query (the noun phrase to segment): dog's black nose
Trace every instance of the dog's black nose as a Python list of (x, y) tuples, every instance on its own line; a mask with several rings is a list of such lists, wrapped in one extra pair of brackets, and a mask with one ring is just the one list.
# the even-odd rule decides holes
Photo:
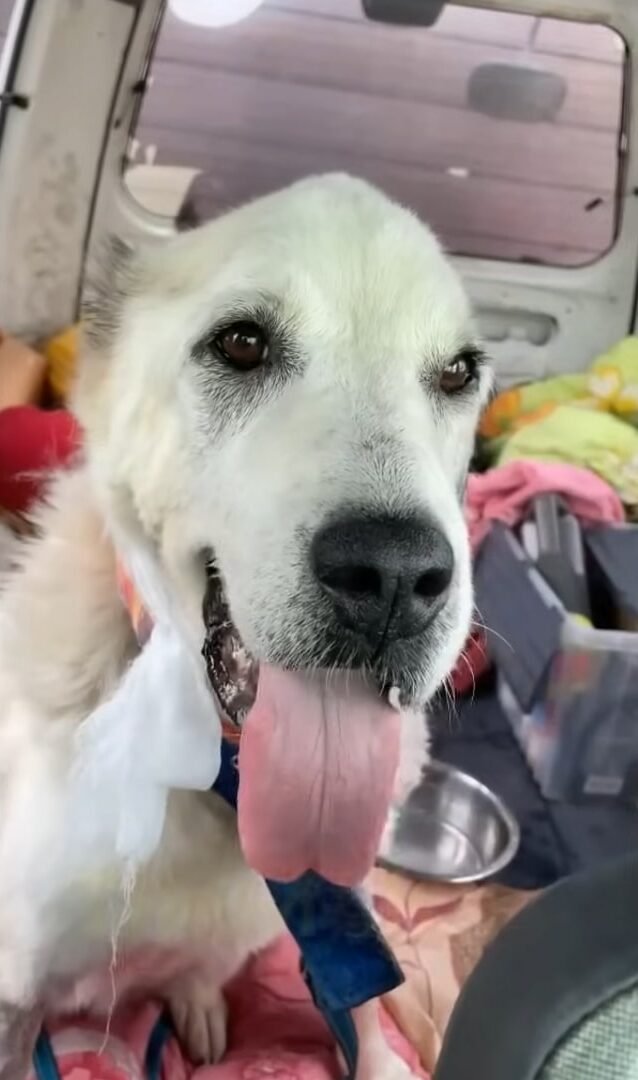
[(454, 559), (450, 544), (439, 528), (425, 519), (357, 516), (334, 521), (316, 533), (312, 547), (313, 569), (319, 584), (332, 601), (337, 618), (342, 625), (362, 636), (373, 648), (382, 643), (416, 636), (424, 629), (441, 608), (453, 575)]

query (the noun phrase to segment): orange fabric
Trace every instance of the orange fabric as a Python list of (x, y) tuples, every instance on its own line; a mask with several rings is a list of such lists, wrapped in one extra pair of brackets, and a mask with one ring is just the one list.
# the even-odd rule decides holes
[(42, 351), (47, 363), (47, 372), (48, 384), (56, 399), (63, 402), (68, 401), (75, 378), (79, 348), (79, 329), (78, 325), (73, 325), (62, 332), (47, 340), (42, 347)]
[(503, 433), (520, 412), (521, 404), (521, 392), (517, 389), (500, 392), (488, 406), (481, 417), (479, 428), (479, 434), (486, 438), (495, 438)]

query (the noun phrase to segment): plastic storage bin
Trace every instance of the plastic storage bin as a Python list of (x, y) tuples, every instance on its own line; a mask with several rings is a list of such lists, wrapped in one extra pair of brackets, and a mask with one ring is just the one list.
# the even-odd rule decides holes
[[(477, 605), (483, 620), (494, 633), (488, 634), (490, 651), (496, 663), (500, 699), (545, 798), (572, 801), (585, 797), (603, 796), (633, 800), (638, 799), (638, 634), (622, 630), (597, 629), (567, 612), (508, 529), (498, 525), (484, 543), (476, 565)], [(623, 607), (638, 614), (638, 529), (616, 530), (600, 529), (585, 537), (597, 590), (607, 590), (610, 610), (619, 599), (617, 585), (622, 591)]]

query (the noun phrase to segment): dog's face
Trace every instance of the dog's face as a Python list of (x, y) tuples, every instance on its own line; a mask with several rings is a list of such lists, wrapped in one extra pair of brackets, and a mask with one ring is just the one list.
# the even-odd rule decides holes
[(89, 308), (89, 353), (78, 398), (80, 418), (85, 422), (94, 470), (110, 513), (125, 530), (140, 529), (154, 544), (192, 619), (201, 619), (206, 559), (212, 557), (239, 635), (254, 658), (287, 668), (366, 666), (382, 688), (398, 684), (407, 700), (425, 700), (453, 665), (468, 629), (472, 605), (468, 545), (462, 514), (462, 495), (480, 407), (490, 379), (475, 341), (468, 304), (459, 279), (426, 226), (363, 183), (339, 176), (308, 181), (251, 205), (126, 264)]

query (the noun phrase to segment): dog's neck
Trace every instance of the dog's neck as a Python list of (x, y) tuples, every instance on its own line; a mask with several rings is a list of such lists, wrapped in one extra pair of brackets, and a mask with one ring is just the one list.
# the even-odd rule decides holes
[[(118, 560), (116, 572), (117, 585), (121, 599), (125, 607), (137, 640), (141, 650), (147, 644), (153, 631), (154, 622), (140, 595), (122, 559)], [(240, 729), (226, 718), (221, 717), (223, 737), (234, 744), (238, 744), (240, 736)], [(215, 712), (215, 703), (211, 693), (211, 712)]]
[(0, 651), (4, 671), (10, 674), (15, 696), (29, 703), (44, 717), (82, 718), (113, 692), (138, 649), (128, 616), (119, 597), (115, 582), (116, 562), (114, 549), (92, 494), (89, 478), (84, 471), (60, 475), (50, 493), (48, 504), (39, 509), (35, 518), (36, 537), (22, 545), (19, 554), (21, 569), (6, 580), (3, 587)]

